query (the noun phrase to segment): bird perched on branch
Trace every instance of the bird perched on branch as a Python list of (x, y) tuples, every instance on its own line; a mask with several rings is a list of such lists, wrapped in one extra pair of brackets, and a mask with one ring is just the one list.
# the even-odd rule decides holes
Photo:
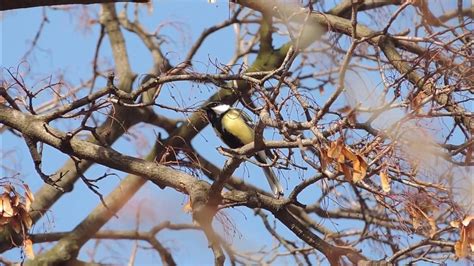
[[(247, 114), (241, 110), (236, 109), (227, 104), (216, 102), (212, 102), (203, 107), (206, 112), (208, 119), (210, 122), (216, 133), (222, 141), (232, 149), (239, 148), (254, 141), (255, 137), (254, 127), (252, 125), (251, 120)], [(283, 195), (283, 188), (272, 169), (268, 166), (262, 166), (264, 173), (273, 192), (277, 198)], [(263, 164), (268, 164), (268, 160), (264, 151), (260, 151), (255, 154), (256, 161)]]

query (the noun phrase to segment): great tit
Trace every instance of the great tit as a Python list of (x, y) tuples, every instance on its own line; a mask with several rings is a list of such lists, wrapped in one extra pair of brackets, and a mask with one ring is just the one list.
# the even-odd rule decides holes
[[(210, 122), (216, 133), (222, 141), (232, 149), (238, 148), (254, 141), (255, 133), (249, 116), (241, 110), (236, 109), (226, 104), (216, 102), (212, 102), (203, 107), (206, 112), (208, 119)], [(267, 166), (263, 166), (264, 173), (273, 192), (277, 198), (283, 195), (283, 189), (275, 174), (271, 168)], [(268, 164), (267, 157), (264, 151), (259, 151), (254, 155), (257, 161), (263, 164)]]

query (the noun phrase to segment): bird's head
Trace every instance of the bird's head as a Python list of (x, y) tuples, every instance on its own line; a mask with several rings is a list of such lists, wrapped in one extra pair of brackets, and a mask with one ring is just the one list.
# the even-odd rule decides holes
[(224, 113), (230, 109), (231, 108), (230, 105), (218, 102), (210, 102), (202, 108), (202, 109), (206, 111), (209, 116), (209, 114), (210, 112), (218, 116)]
[(210, 123), (213, 125), (215, 124), (219, 116), (224, 113), (228, 110), (230, 109), (230, 105), (218, 102), (211, 102), (202, 107), (201, 109), (206, 112), (207, 117)]

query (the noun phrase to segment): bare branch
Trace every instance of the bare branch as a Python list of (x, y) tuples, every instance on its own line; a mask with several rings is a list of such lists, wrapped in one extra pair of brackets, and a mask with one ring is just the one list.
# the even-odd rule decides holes
[(46, 6), (64, 5), (77, 4), (87, 5), (89, 4), (104, 3), (127, 2), (147, 3), (150, 0), (44, 0), (40, 1), (28, 0), (19, 0), (17, 1), (7, 1), (3, 3), (0, 7), (1, 12), (2, 11), (16, 9)]

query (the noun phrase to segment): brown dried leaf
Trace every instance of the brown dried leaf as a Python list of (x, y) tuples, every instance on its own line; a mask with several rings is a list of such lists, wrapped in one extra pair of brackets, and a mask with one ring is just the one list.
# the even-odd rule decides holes
[(11, 201), (10, 201), (12, 206), (17, 207), (19, 205), (20, 201), (20, 197), (15, 194), (11, 199)]
[(421, 107), (424, 100), (427, 96), (423, 91), (420, 91), (412, 100), (410, 104), (411, 104), (411, 108), (417, 112), (415, 113), (419, 113), (420, 111), (420, 107)]
[(440, 19), (433, 15), (433, 14), (430, 10), (428, 1), (414, 0), (416, 1), (412, 1), (413, 6), (417, 7), (420, 11), (422, 13), (422, 17), (424, 21), (426, 21), (429, 25), (436, 26), (441, 26), (444, 24), (443, 23)]
[(412, 225), (415, 230), (417, 230), (421, 225), (423, 220), (423, 216), (417, 208), (416, 208), (411, 204), (407, 204), (406, 206), (406, 210), (408, 213), (412, 220)]
[(455, 244), (454, 248), (456, 257), (461, 258), (463, 258), (467, 256), (468, 252), (467, 245), (466, 246), (464, 241), (458, 240)]
[(437, 231), (437, 226), (435, 221), (436, 220), (431, 217), (426, 217), (429, 223), (430, 227), (430, 237), (433, 237)]
[(25, 190), (25, 195), (27, 199), (29, 199), (32, 203), (34, 200), (34, 195), (31, 190), (27, 184), (23, 184), (23, 186)]
[(357, 120), (356, 116), (356, 112), (353, 110), (347, 115), (347, 118), (349, 125), (354, 126), (356, 125)]
[(350, 125), (355, 125), (356, 121), (356, 113), (355, 108), (354, 108), (350, 106), (345, 106), (341, 108), (340, 108), (337, 110), (338, 112), (347, 114), (346, 116), (348, 121)]
[(456, 228), (460, 228), (461, 222), (459, 221), (451, 221), (450, 224), (451, 226)]
[(25, 199), (25, 207), (24, 207), (26, 211), (29, 211), (31, 207), (32, 202), (31, 201), (27, 196)]
[(350, 106), (348, 105), (342, 107), (336, 110), (339, 112), (344, 113), (348, 113), (354, 109)]
[(387, 193), (390, 192), (391, 188), (390, 183), (390, 179), (386, 171), (381, 171), (380, 174), (382, 190)]
[(339, 165), (342, 169), (342, 173), (343, 172), (346, 179), (346, 180), (350, 181), (354, 181), (353, 180), (350, 168), (343, 164), (339, 164)]
[(182, 207), (183, 212), (187, 213), (191, 213), (192, 211), (191, 201), (188, 201), (183, 207), (183, 209)]
[(0, 199), (0, 215), (4, 217), (13, 217), (14, 215), (15, 214), (10, 201), (10, 196), (9, 198), (8, 194), (4, 193)]
[[(423, 224), (424, 224), (428, 223), (430, 227), (429, 233), (430, 237), (433, 237), (437, 231), (437, 225), (435, 219), (429, 215), (433, 209), (432, 206), (429, 207), (421, 205), (416, 205), (414, 203), (410, 203), (406, 205), (406, 209), (408, 213), (412, 219), (412, 224), (414, 229), (416, 230), (423, 226)], [(420, 202), (417, 202), (417, 204), (420, 204)]]
[(474, 253), (474, 216), (468, 216), (461, 221), (455, 221), (450, 223), (455, 227), (460, 228), (460, 239), (456, 242), (455, 247), (455, 254), (458, 258), (462, 258), (466, 257), (469, 253), (469, 248)]
[(317, 149), (319, 150), (320, 158), (320, 162), (322, 170), (323, 171), (327, 169), (327, 167), (329, 159), (327, 155), (327, 152), (323, 149), (321, 148)]
[(355, 154), (351, 151), (345, 147), (343, 147), (342, 152), (342, 153), (344, 156), (345, 157), (349, 160), (353, 162), (357, 160), (358, 159), (356, 154)]
[(24, 184), (25, 192), (25, 208), (28, 212), (29, 211), (34, 200), (34, 196), (30, 189), (29, 189), (28, 185)]
[(468, 254), (468, 244), (466, 230), (463, 228), (461, 229), (460, 240), (457, 241), (455, 245), (455, 255), (459, 258), (463, 258), (467, 256)]
[(340, 156), (343, 148), (344, 147), (342, 141), (342, 139), (338, 139), (337, 141), (333, 142), (331, 142), (330, 147), (328, 150), (327, 154), (329, 158), (334, 159), (339, 159)]
[(339, 172), (343, 172), (343, 165), (345, 164), (337, 163), (336, 166), (336, 170)]
[(23, 246), (26, 257), (31, 260), (35, 258), (35, 256), (33, 248), (33, 241), (32, 243), (31, 239), (26, 239), (23, 243), (24, 246)]
[(462, 222), (461, 222), (463, 226), (468, 227), (470, 226), (474, 219), (474, 216), (466, 216), (468, 217), (464, 218)]
[(341, 153), (337, 159), (337, 162), (341, 164), (344, 164), (345, 162), (345, 156)]
[(352, 180), (355, 184), (356, 183), (360, 181), (366, 177), (367, 171), (368, 166), (363, 157), (359, 155), (357, 155), (357, 159), (354, 161), (353, 162), (354, 168), (354, 172)]
[(474, 216), (469, 216), (465, 218), (462, 223), (465, 227), (464, 228), (466, 232), (466, 237), (470, 247), (472, 253), (473, 251), (474, 253)]
[(413, 216), (412, 219), (412, 225), (415, 230), (417, 230), (421, 227), (422, 223), (422, 221), (419, 216)]
[(468, 251), (467, 247), (466, 242), (462, 241), (463, 240), (458, 240), (455, 244), (454, 248), (456, 257), (461, 258), (467, 257)]
[[(430, 236), (432, 237), (434, 235), (437, 230), (437, 226), (435, 220), (431, 217), (422, 209), (418, 209), (417, 212), (419, 212), (421, 216), (425, 218), (428, 222), (430, 226)], [(427, 211), (431, 211), (430, 207), (429, 209), (428, 207)]]
[(12, 192), (14, 190), (12, 186), (10, 185), (5, 185), (3, 186), (2, 186), (5, 192), (4, 194), (8, 194)]

